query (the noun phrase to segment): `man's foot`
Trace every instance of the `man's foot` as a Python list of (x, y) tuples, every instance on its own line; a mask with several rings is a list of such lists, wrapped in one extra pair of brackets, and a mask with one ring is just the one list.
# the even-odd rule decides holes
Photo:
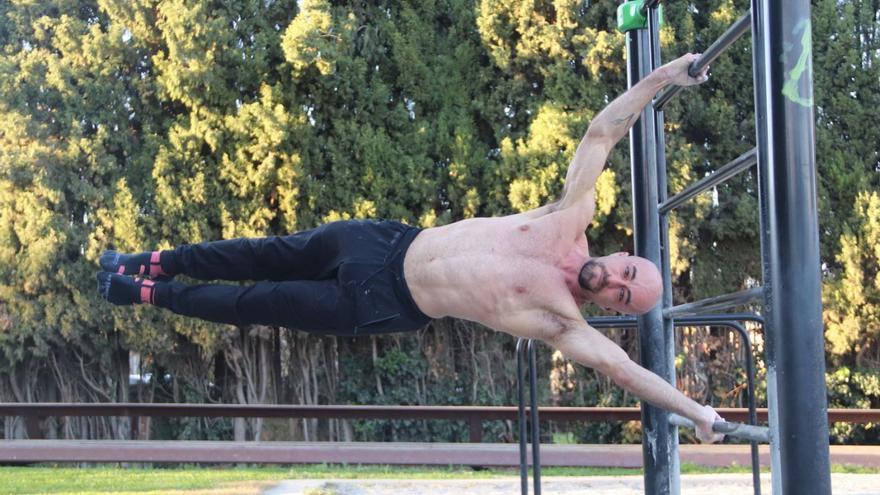
[(137, 254), (123, 254), (113, 250), (107, 250), (102, 255), (99, 260), (100, 265), (103, 270), (123, 275), (136, 275), (147, 276), (159, 280), (166, 280), (172, 277), (173, 275), (164, 270), (160, 262), (160, 251), (136, 253)]
[(134, 278), (128, 277), (114, 273), (104, 271), (97, 274), (98, 292), (103, 298), (116, 305), (129, 305), (141, 303), (145, 303), (154, 304), (156, 291), (155, 282), (141, 278)]

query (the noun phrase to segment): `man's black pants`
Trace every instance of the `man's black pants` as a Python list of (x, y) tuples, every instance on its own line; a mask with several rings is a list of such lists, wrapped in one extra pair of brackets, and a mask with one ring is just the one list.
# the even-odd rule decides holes
[(330, 223), (315, 229), (284, 236), (233, 239), (181, 246), (161, 253), (162, 264), (173, 272), (203, 280), (260, 281), (251, 285), (227, 285), (213, 284), (187, 285), (176, 282), (156, 284), (156, 304), (179, 314), (211, 321), (239, 325), (258, 324), (287, 327), (321, 334), (347, 336), (416, 330), (426, 325), (431, 319), (420, 311), (413, 300), (403, 275), (403, 262), (406, 250), (421, 230), (397, 222), (352, 220)]

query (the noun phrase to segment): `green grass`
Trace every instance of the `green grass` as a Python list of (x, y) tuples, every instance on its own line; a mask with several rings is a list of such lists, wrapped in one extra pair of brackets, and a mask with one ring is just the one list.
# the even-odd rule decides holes
[(255, 469), (251, 470), (227, 469), (174, 469), (70, 468), (39, 467), (41, 468), (0, 468), (0, 494), (59, 494), (110, 493), (119, 494), (133, 492), (167, 491), (171, 490), (180, 491), (217, 488), (243, 482), (257, 486), (259, 481), (271, 481), (283, 479), (288, 475), (287, 470), (278, 469), (270, 470)]
[[(207, 468), (195, 467), (173, 468), (117, 468), (113, 467), (75, 468), (45, 465), (40, 467), (0, 467), (0, 494), (84, 494), (88, 493), (122, 495), (138, 493), (235, 495), (254, 494), (277, 481), (288, 479), (375, 479), (383, 478), (434, 480), (492, 478), (518, 475), (518, 469), (496, 469), (476, 470), (465, 467), (416, 467), (337, 465), (305, 465), (289, 467), (231, 468)], [(641, 469), (609, 468), (569, 468), (547, 467), (542, 470), (542, 476), (608, 476), (641, 475)], [(723, 468), (711, 468), (689, 464), (682, 464), (682, 474), (750, 473), (750, 466), (734, 466)], [(880, 469), (845, 466), (834, 466), (832, 471), (836, 473), (879, 474)]]
[(880, 474), (880, 468), (872, 467), (867, 467), (852, 465), (832, 465), (832, 473), (859, 474)]

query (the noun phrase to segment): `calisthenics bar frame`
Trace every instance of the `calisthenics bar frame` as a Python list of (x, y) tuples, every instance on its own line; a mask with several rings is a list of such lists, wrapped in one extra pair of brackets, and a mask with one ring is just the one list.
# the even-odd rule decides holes
[[(672, 307), (667, 222), (659, 207), (667, 197), (662, 108), (679, 90), (663, 93), (645, 110), (630, 131), (635, 252), (660, 266), (664, 281), (663, 304), (638, 318), (642, 365), (674, 384), (672, 318), (676, 313), (712, 311), (762, 294), (767, 323), (765, 329), (769, 422), (774, 495), (831, 494), (824, 356), (812, 90), (810, 1), (797, 0), (781, 3), (768, 0), (751, 0), (751, 9), (733, 25), (688, 69), (691, 75), (699, 73), (728, 48), (751, 26), (760, 214), (763, 287), (676, 307)], [(680, 493), (676, 427), (670, 423), (668, 412), (646, 405), (642, 410), (645, 491), (648, 495)], [(627, 75), (630, 88), (661, 65), (659, 42), (659, 16), (653, 0), (648, 2), (646, 29), (636, 28), (627, 32)]]
[[(760, 214), (763, 275), (762, 287), (727, 296), (727, 304), (746, 296), (763, 296), (763, 313), (767, 315), (766, 348), (768, 403), (774, 495), (790, 495), (804, 493), (831, 494), (823, 336), (812, 94), (810, 0), (793, 0), (782, 3), (769, 0), (751, 0), (750, 10), (730, 27), (690, 68), (691, 75), (700, 72), (728, 48), (751, 26)], [(721, 301), (699, 301), (688, 307), (672, 308), (666, 216), (660, 214), (658, 205), (666, 201), (663, 107), (677, 91), (668, 93), (661, 93), (630, 131), (635, 247), (635, 253), (658, 264), (664, 277), (663, 307), (639, 318), (642, 365), (670, 381), (674, 381), (671, 318), (683, 310), (703, 312), (725, 307)], [(648, 408), (643, 410), (644, 446), (646, 494), (677, 494), (680, 490), (676, 431), (665, 412)], [(661, 65), (659, 45), (659, 17), (656, 7), (647, 11), (647, 28), (627, 31), (628, 82), (630, 87)]]

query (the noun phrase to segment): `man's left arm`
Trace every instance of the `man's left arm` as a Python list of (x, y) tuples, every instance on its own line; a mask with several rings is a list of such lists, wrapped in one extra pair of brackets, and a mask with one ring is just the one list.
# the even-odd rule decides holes
[(691, 419), (697, 426), (697, 435), (701, 442), (718, 442), (724, 437), (711, 431), (713, 422), (721, 419), (711, 407), (698, 404), (657, 375), (644, 368), (630, 359), (620, 347), (582, 320), (571, 320), (571, 324), (546, 341), (567, 357), (582, 365), (593, 368), (612, 379), (617, 385), (643, 400), (655, 406)]

